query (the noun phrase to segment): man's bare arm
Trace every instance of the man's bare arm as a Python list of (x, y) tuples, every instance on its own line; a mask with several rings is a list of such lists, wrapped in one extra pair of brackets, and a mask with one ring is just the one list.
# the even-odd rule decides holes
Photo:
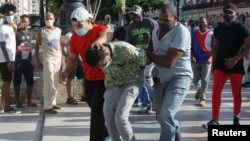
[(169, 69), (173, 67), (181, 56), (183, 55), (183, 51), (175, 48), (171, 48), (171, 46), (166, 53), (166, 55), (156, 55), (153, 53), (152, 52), (149, 56), (154, 63), (161, 66), (165, 67)]

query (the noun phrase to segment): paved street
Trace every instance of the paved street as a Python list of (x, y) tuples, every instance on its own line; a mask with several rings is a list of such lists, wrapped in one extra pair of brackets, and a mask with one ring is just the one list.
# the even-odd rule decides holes
[[(65, 104), (65, 96), (59, 95), (58, 100), (59, 104), (62, 108), (57, 115), (44, 115), (41, 106), (37, 108), (28, 108), (18, 109), (23, 112), (20, 114), (0, 114), (0, 141), (70, 141), (68, 140), (77, 141), (88, 141), (89, 127), (89, 109), (85, 103), (81, 102), (77, 106)], [(201, 128), (201, 124), (205, 123), (211, 119), (211, 81), (207, 95), (207, 106), (203, 108), (197, 106), (198, 101), (194, 100), (195, 89), (192, 85), (180, 111), (177, 115), (177, 117), (181, 122), (182, 127), (181, 129), (183, 141), (207, 141), (207, 131)], [(130, 118), (137, 141), (157, 141), (159, 137), (160, 127), (158, 123), (156, 122), (154, 114), (140, 115), (136, 113), (138, 107), (133, 107)], [(220, 124), (232, 124), (233, 115), (232, 112), (232, 97), (229, 83), (227, 83), (223, 91), (220, 120)], [(240, 122), (242, 124), (250, 124), (250, 88), (243, 88), (242, 91), (243, 100)]]

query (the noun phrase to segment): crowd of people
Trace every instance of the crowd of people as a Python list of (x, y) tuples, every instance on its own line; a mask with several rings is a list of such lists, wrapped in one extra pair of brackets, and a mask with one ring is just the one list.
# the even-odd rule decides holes
[[(141, 102), (139, 114), (154, 112), (161, 128), (159, 141), (181, 141), (181, 124), (175, 117), (181, 107), (192, 84), (198, 88), (194, 98), (199, 101), (198, 106), (206, 107), (206, 94), (211, 74), (213, 77), (212, 100), (212, 119), (201, 126), (207, 130), (208, 125), (219, 125), (219, 120), (222, 88), (229, 77), (232, 90), (234, 111), (232, 125), (240, 125), (241, 95), (241, 87), (250, 84), (248, 73), (250, 49), (250, 19), (245, 19), (245, 25), (237, 21), (237, 6), (229, 2), (222, 8), (224, 22), (211, 30), (206, 17), (199, 17), (196, 27), (194, 22), (178, 21), (177, 10), (173, 5), (163, 4), (159, 10), (157, 21), (143, 15), (143, 9), (138, 5), (133, 5), (127, 15), (127, 24), (114, 29), (111, 23), (111, 15), (107, 14), (104, 18), (105, 24), (96, 24), (92, 22), (93, 15), (83, 7), (79, 7), (73, 10), (70, 17), (72, 31), (61, 37), (61, 29), (55, 25), (55, 18), (53, 13), (47, 12), (44, 19), (46, 26), (40, 28), (36, 34), (35, 55), (36, 68), (43, 70), (43, 108), (45, 114), (56, 114), (61, 108), (57, 103), (56, 99), (58, 91), (59, 79), (66, 81), (67, 96), (66, 103), (74, 105), (78, 103), (71, 92), (72, 81), (75, 77), (82, 79), (83, 91), (82, 99), (87, 103), (91, 111), (90, 118), (90, 141), (136, 141), (129, 119), (129, 113), (134, 104)], [(12, 81), (12, 73), (14, 73), (13, 81), (17, 108), (24, 108), (20, 100), (20, 88), (22, 74), (27, 82), (27, 106), (36, 107), (38, 103), (32, 102), (32, 92), (34, 81), (31, 49), (32, 51), (31, 41), (34, 37), (28, 27), (30, 22), (28, 15), (22, 15), (20, 23), (16, 25), (13, 20), (17, 8), (11, 4), (6, 4), (0, 7), (0, 11), (4, 16), (4, 22), (0, 26), (0, 70), (3, 82), (2, 89), (2, 100), (1, 105), (2, 113), (17, 112), (10, 104), (10, 85)], [(66, 69), (61, 72), (62, 64)], [(41, 48), (42, 56), (38, 55)]]

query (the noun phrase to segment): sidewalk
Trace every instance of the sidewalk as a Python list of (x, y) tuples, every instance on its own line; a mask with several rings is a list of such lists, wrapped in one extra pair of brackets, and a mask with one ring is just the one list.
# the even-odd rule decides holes
[[(63, 108), (57, 112), (59, 113), (54, 115), (43, 114), (41, 105), (37, 108), (28, 108), (18, 109), (23, 112), (20, 114), (0, 114), (0, 141), (70, 141), (68, 140), (77, 141), (88, 141), (90, 113), (89, 109), (86, 103), (80, 101), (78, 105), (67, 105), (61, 96), (60, 96), (58, 103)], [(207, 95), (207, 105), (203, 108), (196, 105), (199, 101), (194, 100), (194, 95), (196, 91), (193, 84), (187, 96), (180, 111), (177, 115), (177, 119), (181, 120), (181, 129), (183, 141), (207, 141), (207, 134), (206, 130), (202, 129), (201, 125), (208, 122), (211, 118), (211, 80), (210, 83)], [(131, 122), (137, 141), (158, 141), (160, 133), (160, 127), (156, 120), (154, 114), (138, 115), (137, 112), (138, 107), (133, 107), (130, 117)], [(232, 96), (229, 83), (227, 83), (223, 91), (220, 119), (220, 124), (232, 124), (233, 115), (232, 108)], [(242, 88), (242, 108), (240, 120), (240, 124), (249, 124), (250, 120), (250, 88)]]

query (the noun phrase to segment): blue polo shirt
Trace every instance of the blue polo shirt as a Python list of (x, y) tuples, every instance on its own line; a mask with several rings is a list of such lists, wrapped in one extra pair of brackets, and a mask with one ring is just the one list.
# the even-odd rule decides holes
[(191, 36), (189, 30), (181, 24), (182, 23), (177, 22), (172, 30), (167, 33), (161, 40), (159, 40), (158, 35), (158, 33), (159, 27), (158, 27), (154, 29), (152, 34), (153, 44), (155, 54), (160, 55), (165, 55), (169, 48), (175, 48), (183, 51), (184, 54), (180, 57), (176, 63), (173, 68), (169, 69), (158, 65), (156, 65), (156, 69), (157, 67), (159, 71), (158, 77), (160, 78), (160, 82), (163, 83), (168, 81), (172, 78), (178, 76), (189, 76), (191, 79), (193, 76), (193, 74), (191, 66), (191, 59), (190, 61), (191, 55)]

